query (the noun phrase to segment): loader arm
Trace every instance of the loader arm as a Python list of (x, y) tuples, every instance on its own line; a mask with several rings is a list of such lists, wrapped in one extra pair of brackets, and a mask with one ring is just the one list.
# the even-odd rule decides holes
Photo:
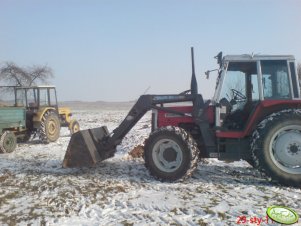
[[(192, 117), (194, 122), (198, 125), (201, 131), (202, 137), (203, 135), (205, 145), (207, 150), (214, 151), (216, 148), (216, 146), (212, 132), (209, 127), (209, 123), (203, 110), (205, 108), (209, 105), (210, 101), (207, 101), (205, 105), (203, 102), (202, 96), (198, 94), (187, 94), (183, 95), (143, 95), (141, 96), (125, 118), (117, 128), (113, 130), (109, 137), (102, 139), (103, 144), (102, 149), (111, 149), (115, 147), (120, 144), (122, 140), (126, 135), (145, 114), (148, 110), (154, 109), (180, 115)], [(182, 102), (186, 102), (192, 100), (193, 106), (192, 114), (188, 115), (182, 112), (176, 111), (169, 108), (163, 107), (163, 104), (169, 103)]]
[(157, 105), (162, 104), (180, 102), (193, 101), (196, 95), (189, 95), (191, 94), (181, 95), (176, 94), (174, 95), (144, 95), (140, 96), (136, 103), (131, 109), (125, 118), (117, 128), (113, 130), (112, 134), (107, 141), (107, 145), (111, 146), (115, 146), (121, 143), (122, 140), (125, 136), (135, 125), (145, 114), (148, 111), (152, 109), (158, 109), (163, 110), (167, 112), (175, 113), (181, 115), (185, 114), (184, 113), (172, 110), (171, 109), (157, 106)]
[(125, 118), (118, 127), (109, 133), (106, 126), (104, 126), (97, 128), (80, 131), (72, 135), (63, 163), (63, 167), (81, 167), (94, 165), (98, 162), (102, 161), (108, 158), (113, 157), (116, 151), (116, 146), (121, 143), (122, 140), (126, 135), (145, 114), (148, 111), (152, 109), (157, 109), (176, 114), (183, 115), (186, 113), (176, 111), (169, 108), (163, 107), (163, 104), (170, 103), (191, 101), (194, 103), (196, 99), (200, 98), (200, 95), (187, 94), (181, 95), (175, 94), (173, 95), (142, 95), (131, 109)]

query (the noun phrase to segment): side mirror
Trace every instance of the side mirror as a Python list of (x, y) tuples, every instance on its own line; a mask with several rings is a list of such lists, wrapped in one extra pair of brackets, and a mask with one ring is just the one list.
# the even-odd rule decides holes
[(222, 60), (223, 56), (222, 57), (223, 53), (221, 52), (219, 52), (217, 56), (213, 57), (218, 60), (217, 61), (217, 62), (220, 66), (221, 68), (222, 64)]
[(209, 74), (214, 71), (218, 71), (220, 69), (216, 69), (212, 70), (208, 70), (205, 72), (206, 78), (207, 80), (209, 78)]

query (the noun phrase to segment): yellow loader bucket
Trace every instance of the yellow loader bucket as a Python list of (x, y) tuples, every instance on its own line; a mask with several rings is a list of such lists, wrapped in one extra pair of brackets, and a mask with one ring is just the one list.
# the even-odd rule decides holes
[(87, 167), (95, 165), (96, 163), (104, 160), (108, 158), (113, 157), (116, 150), (114, 149), (107, 150), (103, 148), (103, 143), (109, 135), (109, 133), (106, 126), (92, 129), (78, 131), (72, 135), (63, 161), (63, 168), (82, 167)]

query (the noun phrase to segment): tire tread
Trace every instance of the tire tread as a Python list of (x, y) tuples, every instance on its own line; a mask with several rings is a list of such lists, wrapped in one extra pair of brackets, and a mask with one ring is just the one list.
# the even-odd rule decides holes
[(185, 130), (181, 128), (172, 126), (168, 126), (166, 127), (162, 127), (158, 129), (151, 133), (148, 139), (146, 139), (145, 144), (145, 149), (144, 147), (145, 151), (147, 148), (150, 144), (153, 138), (160, 134), (161, 133), (171, 133), (169, 132), (176, 134), (183, 142), (188, 148), (190, 150), (191, 158), (189, 166), (184, 175), (179, 178), (176, 176), (174, 180), (174, 178), (166, 179), (159, 176), (161, 175), (157, 175), (156, 171), (153, 170), (151, 165), (150, 165), (149, 161), (145, 156), (145, 152), (144, 153), (145, 165), (146, 167), (149, 171), (152, 176), (158, 180), (163, 181), (182, 181), (190, 177), (193, 173), (197, 167), (199, 160), (199, 152), (200, 152), (197, 146), (197, 144), (191, 135)]

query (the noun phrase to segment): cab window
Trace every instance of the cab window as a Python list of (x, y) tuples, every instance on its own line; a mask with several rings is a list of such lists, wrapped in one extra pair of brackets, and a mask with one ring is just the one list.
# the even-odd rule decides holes
[(283, 60), (262, 60), (261, 62), (262, 80), (264, 98), (267, 99), (287, 99), (291, 98), (291, 94), (290, 87), (288, 72), (287, 61)]
[(40, 106), (49, 106), (48, 97), (48, 92), (46, 88), (44, 89), (40, 89), (39, 93), (40, 95)]
[(248, 101), (255, 101), (259, 99), (258, 83), (257, 70), (257, 66), (256, 62), (230, 62), (228, 66), (220, 96), (229, 100), (229, 101), (234, 100), (238, 103), (244, 103)]
[(27, 107), (34, 108), (38, 107), (38, 98), (37, 100), (38, 94), (38, 90), (36, 89), (28, 89), (27, 91), (26, 89), (27, 101)]
[(57, 106), (57, 102), (55, 89), (51, 88), (50, 90), (49, 88), (50, 102), (50, 106)]
[(16, 106), (20, 107), (21, 106), (25, 106), (26, 104), (25, 94), (25, 90), (23, 89), (16, 89)]

